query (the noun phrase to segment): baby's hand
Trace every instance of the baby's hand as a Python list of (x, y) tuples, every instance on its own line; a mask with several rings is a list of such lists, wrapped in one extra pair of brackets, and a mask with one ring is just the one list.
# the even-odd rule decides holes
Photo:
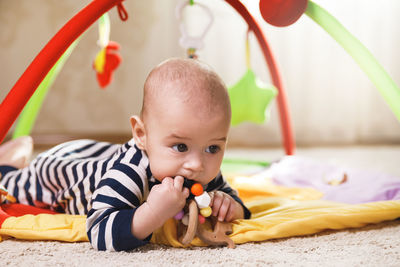
[(149, 195), (147, 199), (147, 204), (152, 210), (158, 218), (164, 221), (172, 217), (182, 210), (185, 205), (187, 197), (189, 196), (189, 190), (183, 186), (184, 178), (181, 176), (176, 176), (174, 179), (170, 177), (165, 177), (160, 185), (155, 185), (151, 190)]
[(210, 194), (212, 198), (210, 205), (212, 209), (212, 215), (218, 218), (219, 221), (225, 221), (229, 222), (236, 219), (240, 219), (244, 218), (244, 214), (243, 207), (229, 195), (221, 191), (215, 191)]

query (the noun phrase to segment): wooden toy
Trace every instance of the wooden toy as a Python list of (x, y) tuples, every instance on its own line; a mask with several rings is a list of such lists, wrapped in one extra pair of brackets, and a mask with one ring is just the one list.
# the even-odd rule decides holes
[(193, 195), (195, 196), (199, 196), (203, 194), (203, 188), (201, 184), (200, 183), (196, 183), (191, 186), (191, 190), (190, 190)]
[(225, 245), (229, 248), (235, 248), (235, 245), (232, 239), (227, 236), (232, 233), (232, 227), (230, 223), (217, 221), (219, 220), (212, 216), (210, 217), (213, 230), (209, 231), (205, 229), (204, 224), (199, 223), (199, 209), (195, 200), (190, 200), (187, 206), (189, 217), (188, 225), (186, 226), (181, 222), (179, 222), (178, 227), (178, 238), (181, 243), (187, 245), (191, 242), (196, 235), (206, 244), (218, 246)]
[[(16, 201), (15, 197), (14, 197), (8, 193), (8, 192), (4, 187), (0, 185), (0, 204), (6, 200), (7, 200), (12, 203), (15, 203)], [(1, 175), (0, 173), (0, 177), (1, 179)]]

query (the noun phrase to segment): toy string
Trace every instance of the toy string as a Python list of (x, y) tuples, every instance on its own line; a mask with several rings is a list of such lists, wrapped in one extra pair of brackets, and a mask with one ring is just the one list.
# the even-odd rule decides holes
[(246, 65), (247, 69), (251, 69), (250, 55), (250, 51), (249, 38), (250, 30), (248, 30), (246, 36), (246, 48), (245, 46), (246, 52)]
[(99, 45), (103, 48), (107, 46), (109, 42), (110, 30), (110, 19), (108, 13), (104, 13), (99, 19), (98, 23), (99, 39)]
[(348, 31), (331, 15), (325, 10), (316, 4), (309, 0), (307, 8), (305, 13), (318, 24), (330, 35), (349, 53), (378, 89), (381, 94), (392, 110), (399, 121), (400, 121), (400, 89), (394, 82), (384, 69), (378, 62), (365, 46)]
[(43, 102), (49, 90), (62, 68), (64, 64), (80, 40), (78, 39), (70, 45), (70, 46), (51, 69), (43, 80), (40, 84), (35, 92), (32, 96), (21, 113), (12, 137), (14, 139), (21, 136), (25, 136), (30, 134), (39, 112), (41, 108)]

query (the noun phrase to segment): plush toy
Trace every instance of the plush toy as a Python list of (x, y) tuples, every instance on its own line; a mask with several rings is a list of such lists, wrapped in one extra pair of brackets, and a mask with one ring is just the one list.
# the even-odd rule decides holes
[(232, 110), (232, 114), (231, 123), (233, 127), (243, 122), (247, 121), (261, 124), (267, 119), (266, 114), (267, 108), (278, 93), (277, 89), (272, 85), (268, 85), (264, 83), (259, 79), (251, 68), (250, 58), (249, 31), (247, 31), (246, 42), (246, 61), (247, 71), (239, 81), (233, 86), (228, 88)]
[(248, 69), (244, 76), (240, 80), (240, 81), (228, 89), (232, 108), (232, 116), (231, 123), (233, 127), (245, 121), (248, 121), (261, 124), (267, 119), (266, 114), (267, 108), (277, 94), (277, 89), (273, 85), (269, 85), (262, 83), (251, 69)]
[(93, 67), (96, 71), (96, 76), (99, 84), (101, 88), (104, 88), (111, 83), (113, 76), (114, 71), (119, 65), (121, 61), (121, 56), (117, 52), (120, 48), (119, 44), (113, 41), (109, 41), (108, 45), (99, 51), (93, 64)]
[[(211, 216), (212, 210), (210, 206), (211, 198), (208, 193), (203, 191), (202, 185), (198, 183), (194, 183), (190, 187), (191, 196), (184, 210), (178, 213), (174, 218), (179, 221), (177, 231), (179, 240), (182, 244), (187, 245), (197, 236), (201, 240), (207, 244), (216, 246), (225, 245), (233, 249), (235, 246), (234, 242), (227, 235), (232, 234), (232, 227), (230, 223), (218, 221), (215, 217)], [(209, 218), (211, 223), (212, 231), (208, 231), (205, 226), (207, 218)], [(186, 179), (185, 180), (184, 186), (189, 187), (190, 181)]]
[(109, 18), (106, 12), (99, 20), (99, 36), (98, 45), (102, 48), (97, 54), (95, 59), (93, 63), (93, 68), (95, 69), (98, 82), (101, 88), (104, 88), (111, 83), (113, 77), (113, 73), (120, 64), (122, 60), (121, 56), (117, 53), (121, 46), (117, 43), (109, 40), (110, 30), (110, 25)]

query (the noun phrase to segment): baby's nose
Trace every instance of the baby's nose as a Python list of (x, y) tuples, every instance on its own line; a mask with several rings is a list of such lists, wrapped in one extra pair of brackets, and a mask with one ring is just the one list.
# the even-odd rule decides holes
[(193, 172), (197, 172), (202, 171), (204, 167), (203, 162), (202, 156), (200, 155), (191, 155), (187, 160), (185, 163), (185, 168)]

